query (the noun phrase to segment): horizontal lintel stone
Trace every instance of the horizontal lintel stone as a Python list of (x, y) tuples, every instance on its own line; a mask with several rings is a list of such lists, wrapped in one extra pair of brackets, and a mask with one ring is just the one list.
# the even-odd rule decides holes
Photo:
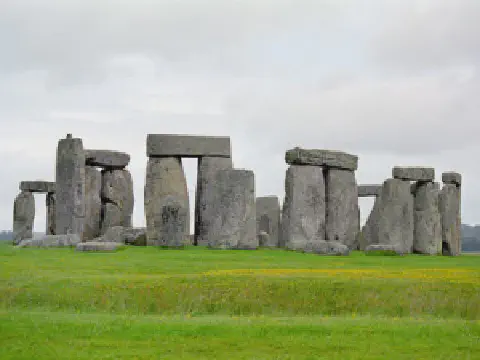
[(231, 150), (230, 137), (181, 135), (157, 134), (147, 134), (147, 157), (202, 157), (206, 156), (213, 157), (231, 157)]
[(392, 171), (393, 178), (398, 179), (412, 181), (434, 181), (435, 177), (435, 169), (430, 167), (394, 167)]
[(37, 193), (54, 193), (55, 191), (55, 182), (41, 181), (22, 181), (20, 184), (20, 190), (23, 191)]
[(86, 165), (91, 166), (101, 167), (111, 169), (122, 169), (126, 167), (130, 161), (130, 155), (126, 153), (117, 151), (107, 150), (85, 149), (85, 159)]
[(358, 185), (358, 197), (364, 197), (377, 196), (381, 193), (382, 185), (374, 185), (368, 184), (370, 185)]
[(461, 186), (462, 182), (462, 178), (461, 174), (454, 172), (444, 172), (442, 175), (442, 182), (446, 184), (454, 184), (460, 186)]
[(287, 151), (285, 157), (286, 163), (290, 165), (300, 165), (321, 166), (354, 171), (358, 169), (358, 157), (344, 152), (331, 150), (313, 149), (304, 149), (297, 147)]

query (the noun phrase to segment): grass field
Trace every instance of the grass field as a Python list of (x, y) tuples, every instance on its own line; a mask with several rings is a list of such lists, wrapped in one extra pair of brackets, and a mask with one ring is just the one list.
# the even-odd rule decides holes
[(193, 247), (183, 250), (164, 250), (147, 247), (132, 247), (116, 253), (78, 253), (71, 249), (15, 249), (10, 246), (0, 245), (0, 359), (296, 359), (480, 359), (480, 257), (370, 256), (355, 252), (350, 257), (327, 257), (276, 250), (240, 251), (219, 251)]

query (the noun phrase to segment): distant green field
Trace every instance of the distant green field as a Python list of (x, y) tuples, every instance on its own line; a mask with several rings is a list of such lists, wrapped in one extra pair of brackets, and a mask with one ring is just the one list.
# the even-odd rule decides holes
[(165, 250), (149, 247), (131, 247), (116, 253), (78, 253), (71, 249), (15, 249), (8, 245), (0, 245), (0, 359), (222, 359), (480, 359), (480, 256), (471, 255), (458, 257), (396, 256), (367, 256), (357, 252), (348, 257), (327, 257), (276, 250), (240, 251), (223, 251), (192, 247), (184, 250)]

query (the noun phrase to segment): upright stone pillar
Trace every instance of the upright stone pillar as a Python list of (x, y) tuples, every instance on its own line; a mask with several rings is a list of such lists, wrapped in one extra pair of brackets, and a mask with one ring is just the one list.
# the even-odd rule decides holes
[(55, 217), (56, 215), (56, 197), (55, 193), (52, 192), (48, 192), (46, 196), (46, 207), (47, 211), (46, 230), (46, 235), (55, 235), (56, 227)]
[(72, 138), (71, 134), (68, 134), (66, 139), (61, 139), (58, 144), (57, 150), (56, 169), (56, 234), (77, 234), (81, 237), (83, 233), (85, 216), (85, 157), (82, 140), (78, 138)]
[(194, 244), (197, 245), (208, 245), (208, 239), (206, 235), (209, 226), (208, 222), (212, 216), (211, 212), (214, 199), (208, 196), (208, 194), (215, 194), (211, 190), (216, 188), (215, 177), (216, 172), (220, 170), (231, 169), (232, 167), (232, 162), (231, 158), (221, 157), (199, 157), (197, 171), (197, 186), (196, 190)]
[[(256, 200), (256, 211), (257, 231), (257, 235), (259, 238), (259, 245), (263, 247), (279, 247), (280, 223), (280, 208), (279, 201), (277, 196), (269, 196), (265, 197), (258, 197)], [(268, 236), (262, 235), (261, 232), (268, 234)]]
[(102, 171), (102, 178), (101, 193), (103, 205), (102, 206), (102, 233), (106, 233), (107, 229), (115, 226), (132, 227), (132, 217), (134, 204), (133, 183), (131, 175), (128, 170), (122, 169), (124, 170), (106, 170)]
[(99, 236), (100, 236), (101, 217), (102, 205), (101, 196), (102, 176), (101, 172), (94, 167), (90, 166), (86, 166), (85, 173), (86, 182), (85, 187), (85, 201), (86, 213), (83, 240), (91, 240)]
[[(182, 234), (189, 234), (189, 202), (187, 185), (181, 161), (179, 157), (150, 157), (148, 161), (146, 173), (145, 194), (144, 198), (145, 204), (145, 212), (147, 229), (146, 233), (147, 241), (147, 245), (155, 245), (164, 241), (164, 234), (177, 227), (172, 222), (178, 223), (183, 221), (185, 229)], [(183, 213), (186, 213), (186, 222), (181, 219)], [(168, 226), (170, 230), (164, 230), (164, 226)], [(176, 246), (177, 240), (175, 240), (173, 246)], [(164, 246), (169, 246), (168, 241)], [(177, 212), (178, 216), (173, 213)]]
[(442, 226), (442, 253), (445, 255), (456, 256), (461, 253), (461, 175), (453, 172), (447, 172), (442, 175), (442, 179), (444, 184), (440, 194), (440, 210)]
[[(207, 223), (208, 224), (207, 237), (209, 247), (221, 249), (256, 249), (258, 246), (258, 239), (256, 235), (255, 192), (255, 181), (253, 171), (236, 169), (218, 171), (215, 175), (215, 189), (209, 189), (207, 192), (207, 198), (213, 197), (212, 216)], [(211, 190), (214, 194), (210, 195)]]
[(22, 191), (15, 199), (14, 203), (13, 220), (13, 244), (18, 245), (23, 239), (27, 239), (32, 238), (33, 234), (33, 228), (35, 213), (35, 203), (33, 194), (30, 192)]
[(418, 182), (415, 189), (414, 210), (414, 237), (413, 252), (428, 255), (436, 255), (441, 253), (442, 245), (441, 219), (439, 209), (439, 184), (431, 182)]

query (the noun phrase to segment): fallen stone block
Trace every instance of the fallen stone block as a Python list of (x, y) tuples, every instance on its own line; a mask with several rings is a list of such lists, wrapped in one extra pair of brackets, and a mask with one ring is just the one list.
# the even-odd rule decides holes
[(386, 255), (392, 254), (393, 255), (405, 255), (405, 253), (401, 246), (397, 245), (389, 244), (372, 244), (367, 246), (364, 250), (366, 254), (383, 253)]
[(71, 247), (76, 245), (81, 242), (80, 236), (77, 234), (64, 234), (62, 235), (46, 235), (42, 237), (34, 239), (28, 239), (21, 241), (18, 247), (22, 248), (23, 247), (47, 247), (45, 248), (54, 247)]
[(338, 151), (315, 149), (304, 149), (297, 147), (287, 151), (285, 157), (286, 163), (290, 165), (302, 165), (319, 166), (335, 168), (354, 171), (358, 169), (358, 156), (353, 155)]
[(75, 246), (77, 251), (86, 252), (112, 252), (117, 250), (123, 247), (123, 244), (122, 244), (115, 242), (97, 242), (93, 241), (95, 242), (89, 242), (79, 243)]
[(382, 185), (359, 185), (358, 188), (358, 197), (365, 197), (378, 196), (381, 191), (382, 187)]
[(304, 252), (308, 253), (312, 253), (320, 255), (328, 255), (345, 256), (349, 255), (350, 251), (348, 246), (337, 241), (327, 241), (320, 240), (316, 241), (307, 242), (303, 250)]
[(442, 175), (442, 182), (446, 184), (454, 184), (458, 186), (461, 186), (462, 184), (462, 178), (461, 174), (454, 172), (444, 172)]
[(230, 137), (197, 136), (158, 134), (147, 134), (147, 157), (200, 157), (204, 156), (215, 157), (231, 157), (231, 152)]
[(413, 181), (433, 182), (435, 178), (435, 169), (427, 167), (394, 167), (392, 171), (393, 178), (398, 179), (404, 180)]
[(55, 182), (41, 181), (22, 181), (20, 184), (20, 190), (23, 191), (37, 193), (53, 193), (56, 191), (55, 186)]
[(107, 169), (123, 169), (129, 164), (130, 160), (130, 155), (126, 153), (117, 151), (105, 150), (85, 149), (85, 157), (86, 165), (100, 167)]

